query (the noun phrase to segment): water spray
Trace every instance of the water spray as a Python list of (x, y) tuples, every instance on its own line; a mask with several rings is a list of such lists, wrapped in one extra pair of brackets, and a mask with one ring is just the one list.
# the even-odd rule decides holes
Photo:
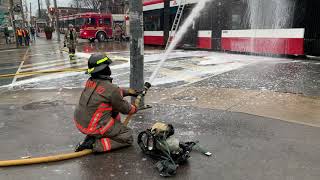
[(205, 8), (206, 3), (211, 1), (213, 0), (200, 0), (193, 9), (190, 14), (187, 18), (183, 24), (179, 29), (176, 34), (173, 38), (168, 48), (165, 52), (157, 66), (153, 72), (148, 82), (151, 83), (153, 82), (160, 69), (164, 63), (167, 59), (172, 50), (174, 50), (177, 45), (181, 40), (183, 36), (187, 31), (187, 29), (191, 26), (195, 19), (196, 19), (200, 16), (201, 10)]

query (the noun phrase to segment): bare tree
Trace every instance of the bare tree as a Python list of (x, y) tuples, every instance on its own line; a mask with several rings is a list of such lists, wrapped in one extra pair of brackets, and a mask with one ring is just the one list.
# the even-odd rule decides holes
[(50, 0), (46, 0), (45, 2), (47, 7), (48, 10), (51, 4)]
[(101, 5), (101, 4), (100, 0), (82, 0), (83, 2), (84, 7), (87, 8), (91, 9), (95, 11), (99, 10)]
[(71, 7), (76, 8), (83, 8), (90, 9), (94, 11), (107, 12), (111, 13), (112, 12), (121, 13), (125, 13), (124, 10), (122, 10), (125, 5), (125, 3), (128, 1), (126, 0), (72, 0), (71, 4), (70, 2)]
[(101, 4), (101, 0), (72, 0), (71, 4), (70, 2), (71, 7), (78, 8), (82, 8), (93, 9), (91, 10), (96, 11), (100, 9)]
[(70, 2), (71, 7), (76, 8), (83, 8), (84, 7), (84, 3), (82, 2), (85, 0), (72, 0), (71, 4)]

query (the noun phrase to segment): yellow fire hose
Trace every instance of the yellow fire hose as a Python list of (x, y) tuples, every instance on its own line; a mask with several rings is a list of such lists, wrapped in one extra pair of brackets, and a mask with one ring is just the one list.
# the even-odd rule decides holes
[[(56, 155), (49, 156), (45, 157), (41, 157), (26, 159), (8, 160), (0, 161), (0, 167), (16, 166), (23, 165), (37, 164), (42, 163), (46, 163), (60, 161), (77, 158), (80, 157), (88, 155), (94, 152), (90, 149), (87, 149), (82, 151), (69, 153)], [(127, 125), (130, 120), (132, 116), (133, 115), (128, 115), (125, 120), (126, 124), (125, 122), (124, 125)]]
[(0, 167), (16, 166), (21, 165), (26, 165), (33, 164), (44, 163), (60, 161), (80, 157), (91, 154), (93, 152), (91, 149), (87, 149), (79, 152), (76, 152), (64, 154), (49, 156), (45, 157), (41, 157), (26, 159), (12, 160), (8, 160), (0, 161)]
[(76, 68), (78, 69), (72, 68), (67, 68), (69, 69), (57, 70), (53, 70), (41, 71), (25, 72), (18, 73), (6, 74), (0, 74), (0, 78), (4, 78), (18, 76), (37, 75), (35, 74), (48, 74), (52, 73), (67, 72), (80, 72), (85, 71), (88, 69), (80, 68)]
[[(76, 158), (88, 155), (94, 152), (90, 149), (88, 149), (78, 152), (74, 152), (65, 154), (53, 155), (54, 156), (41, 157), (26, 159), (8, 160), (0, 161), (0, 167), (7, 167), (11, 166), (28, 165), (33, 164), (46, 163), (60, 161)], [(146, 82), (145, 87), (145, 89), (142, 94), (137, 97), (134, 103), (138, 107), (143, 96), (145, 96), (145, 95), (147, 91), (151, 86), (150, 84)], [(123, 125), (127, 126), (132, 116), (133, 115), (128, 115), (124, 121)]]

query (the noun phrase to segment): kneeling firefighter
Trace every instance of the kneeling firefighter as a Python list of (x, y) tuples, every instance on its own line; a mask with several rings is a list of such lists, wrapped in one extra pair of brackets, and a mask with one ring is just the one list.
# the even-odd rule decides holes
[(133, 141), (132, 130), (121, 123), (119, 113), (126, 114), (133, 114), (137, 112), (138, 108), (122, 98), (125, 96), (138, 96), (140, 92), (130, 89), (125, 90), (111, 83), (112, 82), (110, 65), (112, 61), (104, 54), (93, 54), (88, 61), (88, 68), (87, 73), (92, 76), (87, 81), (74, 114), (74, 121), (77, 127), (82, 133), (87, 135), (84, 141), (76, 147), (75, 151), (77, 152), (86, 149), (93, 149), (94, 152), (105, 152), (131, 145)]

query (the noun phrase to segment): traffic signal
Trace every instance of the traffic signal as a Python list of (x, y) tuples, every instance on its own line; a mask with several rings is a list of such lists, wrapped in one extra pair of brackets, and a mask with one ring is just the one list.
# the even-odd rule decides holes
[(55, 8), (51, 7), (49, 8), (49, 12), (52, 16), (55, 12)]

